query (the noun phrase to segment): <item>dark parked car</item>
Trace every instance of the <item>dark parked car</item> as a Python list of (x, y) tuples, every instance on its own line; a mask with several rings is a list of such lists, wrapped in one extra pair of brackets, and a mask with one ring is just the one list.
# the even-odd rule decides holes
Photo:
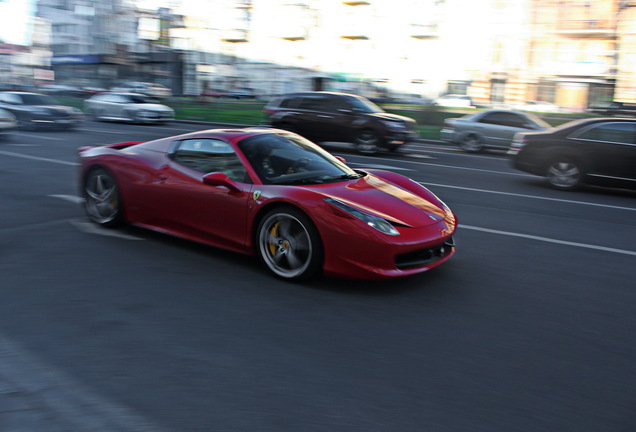
[(589, 106), (587, 111), (594, 114), (598, 114), (608, 116), (636, 116), (636, 104), (630, 104), (619, 102), (602, 102), (600, 103), (594, 103)]
[(441, 139), (450, 143), (457, 143), (464, 151), (477, 152), (487, 148), (495, 148), (508, 149), (513, 138), (517, 132), (544, 130), (550, 128), (550, 125), (535, 115), (529, 113), (504, 110), (487, 110), (464, 116), (460, 118), (449, 118), (444, 121), (444, 126), (441, 132)]
[(0, 92), (0, 107), (10, 112), (16, 117), (19, 128), (26, 130), (33, 130), (39, 127), (54, 127), (71, 128), (82, 122), (84, 116), (82, 112), (76, 108), (62, 105), (50, 96), (35, 93), (21, 92)]
[(416, 121), (408, 117), (387, 113), (369, 100), (355, 95), (331, 92), (305, 92), (285, 95), (272, 100), (264, 109), (269, 124), (274, 127), (295, 132), (315, 142), (343, 142), (354, 143), (360, 152), (370, 154), (377, 152), (380, 148), (395, 150), (401, 145), (417, 138)]
[(555, 188), (565, 190), (575, 189), (585, 184), (631, 188), (636, 188), (636, 119), (602, 118), (578, 120), (570, 122), (545, 132), (521, 133), (516, 135), (508, 153), (513, 157), (513, 165), (516, 169), (545, 177), (550, 185)]

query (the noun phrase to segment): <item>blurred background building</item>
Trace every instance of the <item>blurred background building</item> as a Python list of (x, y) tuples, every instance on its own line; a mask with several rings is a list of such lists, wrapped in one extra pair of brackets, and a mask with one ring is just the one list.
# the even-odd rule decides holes
[(106, 88), (124, 81), (146, 81), (167, 85), (177, 96), (239, 92), (269, 95), (305, 90), (337, 90), (358, 93), (370, 97), (433, 98), (445, 93), (466, 94), (482, 104), (512, 104), (539, 99), (579, 111), (594, 102), (612, 100), (636, 103), (636, 1), (620, 0), (313, 0), (108, 0), (38, 0), (31, 46), (0, 45), (0, 69), (14, 81), (42, 83), (48, 81)]

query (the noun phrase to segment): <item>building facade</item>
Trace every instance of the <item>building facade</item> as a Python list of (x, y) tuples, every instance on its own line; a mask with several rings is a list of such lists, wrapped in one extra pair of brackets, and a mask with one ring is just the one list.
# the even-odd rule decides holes
[(141, 4), (123, 0), (100, 2), (93, 0), (38, 0), (38, 15), (51, 23), (51, 63), (57, 81), (106, 87), (124, 80), (152, 81), (169, 86), (177, 94), (196, 95), (209, 91), (230, 91), (247, 88), (266, 95), (305, 90), (342, 90), (370, 96), (406, 95), (429, 98), (448, 93), (468, 94), (480, 104), (514, 104), (529, 100), (541, 100), (579, 111), (592, 102), (607, 100), (636, 101), (636, 1), (620, 0), (304, 0), (189, 0), (171, 1), (172, 8), (144, 9)]

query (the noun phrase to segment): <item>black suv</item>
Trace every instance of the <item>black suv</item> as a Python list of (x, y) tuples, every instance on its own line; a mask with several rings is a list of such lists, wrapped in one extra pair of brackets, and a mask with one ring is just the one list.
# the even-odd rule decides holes
[(288, 130), (299, 134), (315, 142), (345, 142), (354, 143), (360, 152), (370, 154), (382, 149), (395, 150), (401, 145), (418, 137), (415, 127), (417, 122), (411, 118), (384, 112), (381, 108), (365, 98), (349, 94), (329, 92), (304, 92), (285, 95), (274, 99), (268, 103), (264, 109), (268, 124), (273, 127)]

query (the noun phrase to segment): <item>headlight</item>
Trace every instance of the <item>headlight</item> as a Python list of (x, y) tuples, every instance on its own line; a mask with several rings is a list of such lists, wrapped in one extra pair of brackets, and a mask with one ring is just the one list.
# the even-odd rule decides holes
[(398, 236), (399, 232), (386, 220), (382, 218), (366, 213), (340, 201), (332, 198), (325, 198), (325, 201), (333, 205), (351, 215), (359, 219), (371, 227), (385, 234), (393, 236)]

